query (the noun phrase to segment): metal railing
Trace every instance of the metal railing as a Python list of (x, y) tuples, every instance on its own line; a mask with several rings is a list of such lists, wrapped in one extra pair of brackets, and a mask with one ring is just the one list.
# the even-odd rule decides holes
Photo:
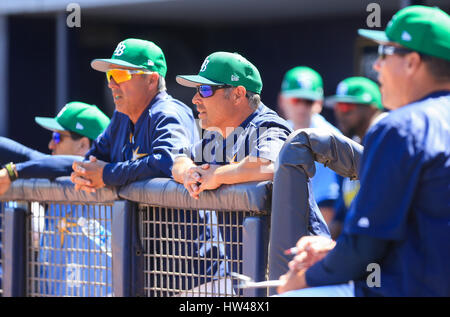
[(264, 280), (266, 275), (268, 236), (268, 216), (270, 208), (270, 182), (224, 186), (215, 191), (202, 193), (201, 200), (191, 199), (183, 186), (168, 179), (155, 179), (143, 182), (137, 182), (116, 190), (105, 188), (94, 194), (76, 192), (67, 177), (52, 182), (47, 180), (21, 180), (14, 182), (12, 187), (0, 200), (5, 201), (19, 201), (20, 208), (6, 208), (4, 222), (8, 229), (2, 240), (9, 261), (4, 266), (4, 296), (222, 296), (266, 296), (265, 289), (243, 291), (237, 288), (237, 281), (230, 276), (231, 271), (247, 275), (256, 280)]

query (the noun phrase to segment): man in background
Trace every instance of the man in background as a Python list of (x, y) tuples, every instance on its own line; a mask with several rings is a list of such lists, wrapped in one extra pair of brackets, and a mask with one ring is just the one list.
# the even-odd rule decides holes
[(364, 150), (359, 169), (360, 189), (351, 206), (342, 233), (336, 242), (324, 237), (303, 237), (297, 242), (298, 253), (289, 265), (290, 271), (280, 279), (285, 283), (277, 290), (287, 296), (450, 296), (450, 245), (442, 241), (450, 241), (450, 185), (450, 16), (437, 7), (411, 6), (398, 11), (388, 24), (385, 31), (359, 30), (360, 35), (373, 40), (379, 44), (379, 56), (373, 67), (378, 73), (383, 106), (392, 111), (369, 130), (364, 137)]
[[(339, 128), (345, 136), (355, 139), (361, 143), (368, 129), (388, 114), (383, 111), (383, 107), (381, 103), (381, 95), (378, 85), (370, 79), (362, 77), (351, 77), (345, 79), (338, 84), (336, 94), (326, 99), (333, 105), (337, 122)], [(342, 230), (342, 226), (350, 204), (358, 192), (360, 185), (358, 180), (352, 180), (349, 178), (342, 179), (340, 194), (335, 207), (336, 212), (332, 221), (329, 225), (331, 236), (334, 240), (338, 237)]]
[[(309, 67), (303, 66), (298, 66), (287, 71), (283, 79), (278, 100), (278, 105), (280, 110), (284, 117), (291, 125), (294, 131), (299, 129), (312, 128), (326, 129), (338, 134), (339, 130), (326, 120), (320, 113), (322, 110), (324, 97), (323, 90), (323, 82), (322, 78), (318, 72)], [(335, 172), (316, 162), (316, 174), (311, 179), (313, 194), (321, 212), (327, 224), (331, 223), (334, 216), (334, 206), (338, 197), (339, 189), (339, 184), (337, 176)]]

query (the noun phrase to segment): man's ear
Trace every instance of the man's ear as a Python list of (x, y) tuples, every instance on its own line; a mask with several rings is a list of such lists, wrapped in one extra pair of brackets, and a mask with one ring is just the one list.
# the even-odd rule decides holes
[(80, 152), (84, 152), (87, 153), (87, 152), (90, 148), (90, 140), (86, 137), (82, 137), (79, 142), (79, 148)]
[(157, 89), (159, 78), (159, 74), (155, 72), (153, 72), (147, 76), (149, 86), (153, 88), (153, 87), (155, 84)]
[(406, 69), (407, 73), (411, 75), (416, 73), (421, 65), (422, 60), (418, 52), (413, 52), (407, 55), (406, 55), (405, 59)]
[(246, 98), (246, 88), (242, 86), (238, 86), (235, 90), (234, 88), (233, 101), (239, 102), (243, 100), (243, 98)]

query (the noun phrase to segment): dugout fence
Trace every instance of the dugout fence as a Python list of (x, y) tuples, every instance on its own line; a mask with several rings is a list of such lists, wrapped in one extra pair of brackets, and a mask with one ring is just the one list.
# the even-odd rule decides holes
[(200, 200), (192, 199), (183, 186), (169, 179), (154, 179), (130, 184), (119, 189), (104, 188), (93, 194), (75, 191), (69, 178), (64, 177), (51, 181), (43, 179), (17, 180), (6, 194), (1, 196), (0, 221), (1, 253), (0, 262), (3, 273), (0, 294), (4, 296), (69, 296), (73, 297), (136, 296), (163, 297), (170, 296), (267, 296), (266, 289), (241, 290), (237, 286), (239, 282), (229, 274), (233, 272), (251, 276), (256, 282), (266, 279), (271, 196), (271, 182), (260, 182), (223, 186), (214, 191), (203, 192)]

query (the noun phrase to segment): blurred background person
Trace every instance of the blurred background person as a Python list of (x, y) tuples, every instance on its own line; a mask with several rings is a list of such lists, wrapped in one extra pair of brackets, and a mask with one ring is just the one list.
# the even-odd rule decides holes
[[(326, 129), (339, 134), (339, 130), (326, 120), (323, 116), (319, 114), (322, 110), (324, 97), (323, 86), (323, 80), (319, 73), (311, 68), (303, 66), (298, 66), (287, 71), (283, 79), (278, 100), (278, 107), (282, 115), (290, 124), (294, 131), (299, 129), (312, 128)], [(327, 224), (329, 224), (334, 216), (334, 206), (339, 194), (339, 185), (338, 178), (335, 172), (316, 162), (316, 173), (311, 180), (314, 197)]]
[[(388, 112), (383, 112), (383, 107), (381, 103), (381, 96), (378, 85), (370, 79), (363, 77), (351, 77), (345, 79), (338, 84), (337, 88), (336, 95), (327, 98), (327, 103), (333, 105), (338, 126), (344, 135), (361, 143), (368, 129), (385, 116)], [(343, 178), (338, 199), (335, 206), (335, 214), (333, 219), (329, 226), (330, 232), (333, 239), (337, 238), (342, 230), (343, 223), (349, 207), (353, 199), (356, 195), (359, 189), (359, 181), (347, 178)]]

